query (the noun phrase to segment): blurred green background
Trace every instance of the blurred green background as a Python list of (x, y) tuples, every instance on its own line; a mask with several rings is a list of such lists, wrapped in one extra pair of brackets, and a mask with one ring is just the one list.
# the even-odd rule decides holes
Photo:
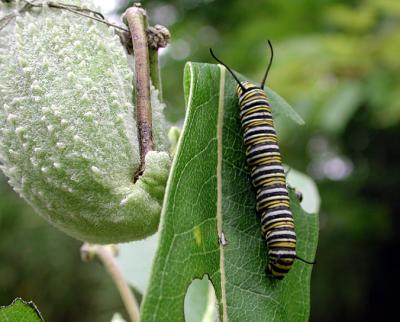
[[(321, 194), (320, 233), (317, 261), (313, 271), (311, 293), (311, 321), (394, 321), (398, 319), (396, 303), (399, 284), (398, 269), (400, 206), (397, 188), (400, 176), (400, 0), (369, 0), (359, 1), (317, 0), (269, 1), (178, 0), (174, 1), (143, 1), (152, 25), (158, 23), (167, 26), (173, 35), (171, 45), (160, 53), (167, 118), (173, 123), (181, 124), (185, 112), (182, 85), (183, 67), (186, 61), (214, 62), (208, 53), (211, 46), (219, 56), (234, 69), (256, 81), (261, 79), (268, 61), (267, 40), (271, 39), (275, 50), (275, 58), (267, 84), (283, 96), (306, 121), (306, 125), (298, 126), (290, 120), (277, 124), (284, 163), (311, 176), (317, 183)], [(4, 178), (0, 176), (0, 305), (9, 304), (15, 296), (34, 300), (48, 321), (109, 321), (114, 311), (123, 311), (118, 295), (101, 265), (80, 263), (79, 243), (59, 232), (35, 214), (11, 191)], [(128, 2), (120, 1), (116, 14), (123, 12)]]

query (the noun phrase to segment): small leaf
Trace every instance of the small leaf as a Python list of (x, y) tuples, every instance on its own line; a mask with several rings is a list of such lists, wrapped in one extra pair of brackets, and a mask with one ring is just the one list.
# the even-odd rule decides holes
[(44, 321), (40, 313), (33, 302), (26, 302), (19, 298), (16, 298), (10, 306), (0, 307), (0, 321), (5, 322), (42, 322)]
[[(165, 203), (163, 209), (160, 238), (149, 287), (142, 306), (142, 322), (157, 321), (185, 321), (183, 312), (185, 293), (192, 280), (207, 275), (214, 287), (219, 308), (220, 321), (307, 321), (309, 313), (310, 278), (312, 266), (297, 261), (283, 281), (274, 280), (265, 276), (266, 258), (266, 245), (261, 236), (260, 225), (255, 206), (255, 194), (250, 181), (246, 164), (243, 140), (240, 127), (238, 103), (235, 91), (236, 84), (230, 76), (226, 76), (225, 69), (214, 65), (188, 63), (185, 70), (185, 89), (188, 108), (184, 125), (167, 185)], [(314, 214), (308, 214), (300, 206), (293, 191), (290, 189), (291, 207), (295, 221), (298, 240), (297, 252), (301, 258), (314, 260), (317, 241), (318, 217)], [(276, 99), (274, 109), (281, 109), (280, 101)]]

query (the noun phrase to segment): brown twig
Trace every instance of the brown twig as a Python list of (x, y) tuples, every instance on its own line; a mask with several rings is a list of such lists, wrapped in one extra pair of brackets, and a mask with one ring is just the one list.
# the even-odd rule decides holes
[(138, 3), (136, 5), (127, 9), (123, 17), (129, 27), (132, 39), (135, 61), (136, 87), (136, 101), (137, 117), (140, 151), (141, 164), (138, 171), (134, 174), (134, 182), (143, 173), (145, 165), (145, 157), (148, 152), (154, 150), (154, 146), (152, 134), (152, 118), (150, 92), (150, 70), (149, 53), (147, 37), (147, 19), (146, 12)]
[(81, 248), (81, 258), (85, 261), (93, 260), (95, 256), (100, 260), (112, 278), (119, 291), (122, 300), (124, 304), (130, 319), (133, 322), (138, 322), (140, 317), (139, 308), (138, 304), (133, 294), (130, 289), (128, 284), (123, 276), (119, 266), (116, 261), (114, 256), (115, 252), (111, 245), (107, 246), (97, 245), (93, 245), (84, 243)]

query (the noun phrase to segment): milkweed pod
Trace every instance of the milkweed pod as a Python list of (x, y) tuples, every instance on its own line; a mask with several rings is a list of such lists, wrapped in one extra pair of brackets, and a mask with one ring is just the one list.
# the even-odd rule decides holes
[[(132, 179), (140, 164), (139, 146), (133, 101), (133, 77), (124, 52), (113, 31), (104, 24), (65, 11), (60, 20), (60, 10), (44, 7), (20, 15), (0, 31), (0, 165), (10, 184), (37, 212), (57, 227), (76, 238), (94, 243), (113, 243), (141, 239), (152, 234), (157, 230), (164, 192), (170, 165), (169, 149), (165, 123), (162, 111), (164, 107), (158, 100), (158, 92), (152, 88), (153, 134), (156, 151), (149, 152), (145, 159), (145, 172), (134, 184)], [(85, 1), (62, 1), (68, 4), (82, 5)], [(0, 2), (0, 6), (7, 6), (3, 12), (11, 12), (10, 4)]]

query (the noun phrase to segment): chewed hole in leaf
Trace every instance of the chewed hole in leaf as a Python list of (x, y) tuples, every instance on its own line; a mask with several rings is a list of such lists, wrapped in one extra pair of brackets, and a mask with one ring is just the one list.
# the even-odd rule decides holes
[(190, 322), (212, 322), (217, 321), (217, 312), (215, 291), (213, 286), (207, 276), (206, 274), (202, 279), (194, 279), (188, 288), (186, 294), (184, 302), (184, 307), (185, 321)]

